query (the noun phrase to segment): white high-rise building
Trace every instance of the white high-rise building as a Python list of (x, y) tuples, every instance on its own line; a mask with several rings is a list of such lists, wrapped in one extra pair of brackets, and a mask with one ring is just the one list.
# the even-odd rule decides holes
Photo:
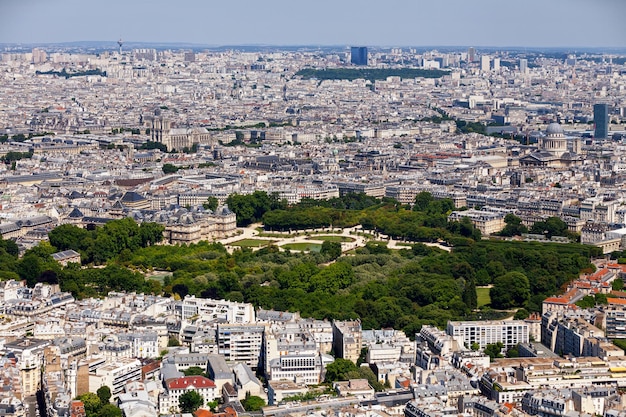
[(500, 70), (500, 58), (494, 58), (493, 61), (493, 69), (495, 72), (499, 72)]
[(529, 60), (521, 58), (519, 62), (519, 68), (521, 73), (524, 74), (528, 72), (528, 61)]
[(484, 55), (482, 56), (481, 57), (481, 71), (484, 72), (489, 72), (491, 68), (490, 67), (490, 58), (488, 55)]

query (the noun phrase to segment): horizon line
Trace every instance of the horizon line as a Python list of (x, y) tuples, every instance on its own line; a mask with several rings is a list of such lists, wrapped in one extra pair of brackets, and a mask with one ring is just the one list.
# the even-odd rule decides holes
[[(402, 45), (398, 44), (377, 44), (355, 43), (299, 43), (289, 44), (267, 43), (228, 43), (214, 44), (180, 41), (146, 41), (124, 40), (124, 44), (178, 45), (212, 48), (235, 47), (268, 47), (275, 48), (286, 47), (290, 48), (297, 47), (301, 47), (348, 48), (352, 46), (364, 46), (370, 48), (379, 48), (383, 49), (390, 48), (464, 48), (513, 49), (579, 49), (610, 50), (622, 50), (626, 51), (626, 45), (622, 46), (597, 46), (563, 45), (559, 46), (551, 45), (497, 45), (461, 44), (454, 45), (450, 44), (426, 44), (416, 45), (406, 44)], [(0, 42), (0, 45), (7, 46), (20, 46), (24, 45), (31, 46), (37, 45), (44, 46), (57, 46), (69, 44), (94, 43), (117, 45), (118, 40), (79, 40), (75, 41), (66, 41), (44, 42), (31, 41), (27, 42)]]

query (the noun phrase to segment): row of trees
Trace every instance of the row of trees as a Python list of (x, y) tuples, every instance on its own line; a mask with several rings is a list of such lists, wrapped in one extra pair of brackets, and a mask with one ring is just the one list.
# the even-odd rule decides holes
[(163, 240), (164, 226), (154, 222), (144, 222), (139, 225), (130, 217), (109, 222), (101, 227), (86, 229), (70, 224), (65, 224), (56, 228), (49, 233), (50, 244), (59, 251), (72, 249), (80, 253), (84, 264), (92, 263), (101, 264), (117, 256), (128, 257), (130, 253), (140, 248), (157, 244)]
[(33, 155), (33, 151), (23, 152), (11, 151), (0, 157), (0, 161), (6, 164), (10, 164), (13, 162), (18, 161), (22, 159), (30, 159)]

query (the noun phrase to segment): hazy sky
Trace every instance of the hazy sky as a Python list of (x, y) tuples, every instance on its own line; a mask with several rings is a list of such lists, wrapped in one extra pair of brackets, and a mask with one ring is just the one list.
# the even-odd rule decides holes
[(130, 41), (161, 42), (185, 42), (212, 45), (255, 44), (286, 45), (430, 46), (435, 45), (587, 47), (626, 47), (626, 0), (341, 0), (48, 0), (0, 0), (0, 43), (34, 43), (90, 40), (101, 41), (115, 41), (120, 38)]

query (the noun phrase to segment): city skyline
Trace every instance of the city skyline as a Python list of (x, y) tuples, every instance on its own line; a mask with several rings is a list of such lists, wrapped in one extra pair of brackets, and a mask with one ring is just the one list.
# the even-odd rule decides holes
[(497, 0), (448, 0), (423, 4), (394, 1), (384, 3), (345, 1), (340, 3), (323, 0), (314, 4), (295, 4), (282, 0), (270, 0), (261, 3), (245, 0), (226, 3), (210, 4), (195, 0), (185, 0), (175, 3), (159, 0), (148, 3), (112, 0), (105, 4), (72, 0), (62, 0), (55, 2), (6, 0), (0, 7), (0, 43), (56, 43), (76, 41), (115, 41), (120, 38), (132, 42), (164, 42), (209, 45), (297, 45), (438, 46), (472, 45), (478, 47), (549, 47), (610, 48), (626, 47), (626, 29), (618, 19), (626, 14), (626, 3), (619, 0), (569, 0), (510, 2), (505, 9)]

